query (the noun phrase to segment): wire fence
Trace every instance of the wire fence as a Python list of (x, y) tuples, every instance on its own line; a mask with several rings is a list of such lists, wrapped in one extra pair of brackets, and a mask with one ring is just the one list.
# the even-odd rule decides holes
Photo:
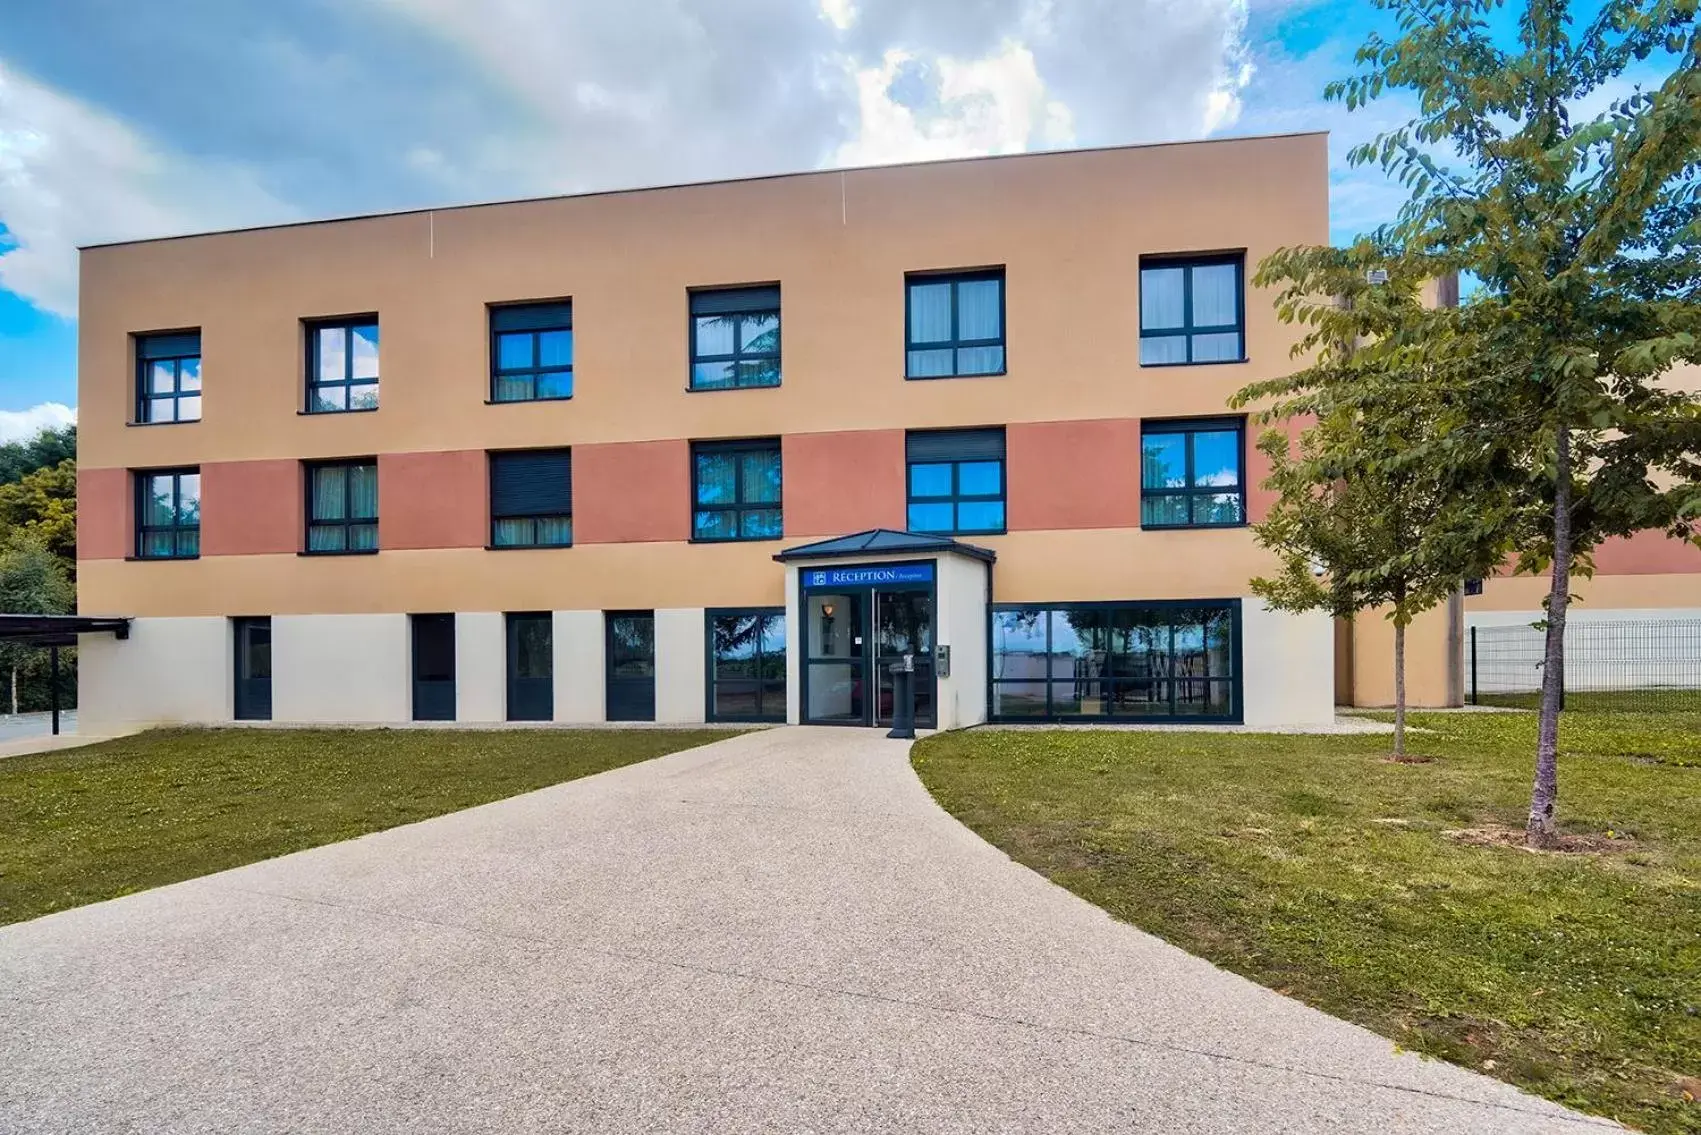
[[(1701, 711), (1701, 620), (1571, 622), (1565, 627), (1564, 708), (1570, 710)], [(1535, 709), (1539, 704), (1545, 653), (1546, 630), (1530, 625), (1471, 627), (1468, 634), (1466, 668), (1470, 703)]]

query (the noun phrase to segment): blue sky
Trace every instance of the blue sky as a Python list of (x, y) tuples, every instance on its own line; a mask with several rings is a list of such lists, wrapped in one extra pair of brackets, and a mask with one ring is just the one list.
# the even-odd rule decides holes
[(819, 167), (1034, 149), (1313, 129), (1331, 129), (1337, 238), (1386, 220), (1401, 198), (1376, 172), (1344, 169), (1346, 147), (1403, 117), (1398, 103), (1351, 115), (1321, 100), (1323, 82), (1345, 73), (1373, 14), (1363, 0), (631, 0), (618, 6), (584, 0), (153, 0), (147, 5), (62, 0), (8, 6), (0, 59), (0, 439), (22, 433), (75, 405), (76, 244), (356, 212)]

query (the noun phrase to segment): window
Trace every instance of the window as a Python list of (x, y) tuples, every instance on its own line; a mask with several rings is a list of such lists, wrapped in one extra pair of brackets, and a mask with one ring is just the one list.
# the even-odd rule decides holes
[(998, 533), (1005, 531), (1005, 437), (1003, 428), (974, 430), (913, 432), (906, 436), (908, 499), (907, 527), (911, 532), (943, 534)]
[(1210, 421), (1147, 421), (1142, 423), (1142, 526), (1148, 528), (1214, 527), (1245, 524), (1245, 492), (1243, 478), (1243, 419), (1225, 419)]
[(199, 554), (200, 516), (200, 478), (198, 468), (140, 473), (136, 475), (137, 557), (147, 559), (196, 558)]
[(379, 351), (379, 325), (375, 315), (345, 320), (308, 324), (308, 385), (306, 410), (310, 413), (373, 410), (378, 409)]
[(746, 609), (712, 609), (706, 612), (709, 658), (707, 719), (712, 722), (784, 721), (786, 713), (786, 625), (783, 607)]
[(1237, 254), (1196, 258), (1143, 259), (1141, 265), (1141, 366), (1224, 362), (1238, 362), (1244, 359), (1243, 255)]
[(780, 441), (766, 440), (693, 444), (693, 540), (720, 541), (777, 539), (783, 535), (782, 510), (782, 469)]
[(500, 402), (571, 399), (573, 392), (573, 339), (571, 302), (557, 302), (491, 307), (490, 312), (492, 372), (492, 401)]
[(138, 335), (136, 339), (137, 381), (137, 422), (149, 424), (196, 421), (201, 419), (201, 347), (199, 330), (179, 333)]
[(992, 715), (995, 719), (1116, 718), (1236, 721), (1240, 720), (1240, 609), (1238, 600), (1165, 603), (1117, 602), (993, 609)]
[(357, 461), (311, 464), (307, 466), (307, 552), (311, 554), (330, 554), (372, 552), (378, 551), (378, 474), (375, 459)]
[(557, 449), (490, 453), (491, 544), (492, 548), (567, 547), (572, 544), (571, 450)]
[(1000, 374), (1005, 372), (1004, 316), (1004, 269), (968, 273), (912, 275), (906, 277), (907, 378), (922, 378)]
[(691, 321), (691, 361), (690, 390), (711, 390), (778, 386), (780, 382), (780, 288), (776, 286), (691, 291), (689, 298)]

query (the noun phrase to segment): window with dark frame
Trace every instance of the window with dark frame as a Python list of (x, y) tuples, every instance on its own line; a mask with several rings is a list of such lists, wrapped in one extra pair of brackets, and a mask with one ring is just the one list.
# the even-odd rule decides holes
[(1243, 253), (1188, 257), (1146, 257), (1141, 260), (1140, 308), (1141, 312), (1140, 365), (1145, 366), (1180, 365), (1245, 361), (1244, 257)]
[(1147, 528), (1229, 527), (1246, 524), (1244, 461), (1244, 419), (1142, 421), (1141, 430), (1141, 526)]
[(379, 401), (379, 324), (376, 315), (307, 322), (307, 389), (306, 412), (311, 413), (332, 413), (378, 409)]
[(1005, 434), (1002, 428), (990, 429), (938, 431), (911, 431), (906, 437), (907, 523), (908, 531), (943, 535), (1003, 533), (1006, 529)]
[(571, 450), (565, 449), (491, 452), (490, 456), (491, 548), (570, 548), (573, 541), (572, 508)]
[(202, 418), (201, 334), (197, 331), (136, 335), (135, 340), (137, 389), (136, 422), (144, 424), (156, 424), (197, 421)]
[(562, 301), (494, 306), (490, 308), (491, 359), (491, 401), (498, 402), (565, 400), (573, 396), (574, 339), (571, 301)]
[(701, 442), (692, 444), (692, 494), (693, 512), (692, 539), (696, 541), (774, 540), (783, 536), (781, 443), (777, 438), (728, 442)]
[(967, 272), (914, 274), (906, 275), (906, 377), (912, 379), (996, 375), (1006, 372), (1005, 337), (1004, 268)]
[(991, 716), (995, 720), (1151, 719), (1236, 721), (1241, 713), (1240, 605), (1238, 600), (1168, 602), (1106, 602), (994, 607), (992, 614)]
[(199, 556), (200, 516), (200, 476), (198, 468), (139, 472), (135, 476), (136, 498), (136, 557), (143, 559), (191, 559)]
[(737, 609), (709, 609), (706, 614), (709, 655), (707, 719), (712, 722), (784, 721), (786, 713), (786, 628), (784, 607)]
[(691, 364), (689, 388), (694, 391), (773, 387), (781, 384), (780, 289), (778, 285), (691, 290), (689, 297), (691, 324)]
[(307, 500), (307, 534), (306, 553), (311, 554), (347, 554), (376, 552), (378, 548), (378, 473), (375, 459), (306, 464)]

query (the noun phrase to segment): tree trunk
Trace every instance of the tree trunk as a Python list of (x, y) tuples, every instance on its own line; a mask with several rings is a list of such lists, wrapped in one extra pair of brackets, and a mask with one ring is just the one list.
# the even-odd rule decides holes
[(1526, 844), (1539, 849), (1557, 847), (1556, 809), (1558, 796), (1557, 777), (1557, 752), (1560, 714), (1564, 692), (1564, 635), (1569, 599), (1569, 576), (1572, 562), (1571, 531), (1571, 460), (1569, 431), (1561, 427), (1557, 439), (1556, 462), (1556, 486), (1553, 518), (1554, 548), (1546, 630), (1535, 775), (1526, 829)]
[(11, 714), (15, 716), (19, 713), (18, 694), (18, 668), (14, 665), (10, 671), (10, 688)]
[(1402, 762), (1406, 757), (1406, 710), (1407, 706), (1405, 656), (1406, 627), (1404, 622), (1396, 620), (1394, 630), (1394, 682), (1395, 704), (1394, 735), (1394, 758)]

